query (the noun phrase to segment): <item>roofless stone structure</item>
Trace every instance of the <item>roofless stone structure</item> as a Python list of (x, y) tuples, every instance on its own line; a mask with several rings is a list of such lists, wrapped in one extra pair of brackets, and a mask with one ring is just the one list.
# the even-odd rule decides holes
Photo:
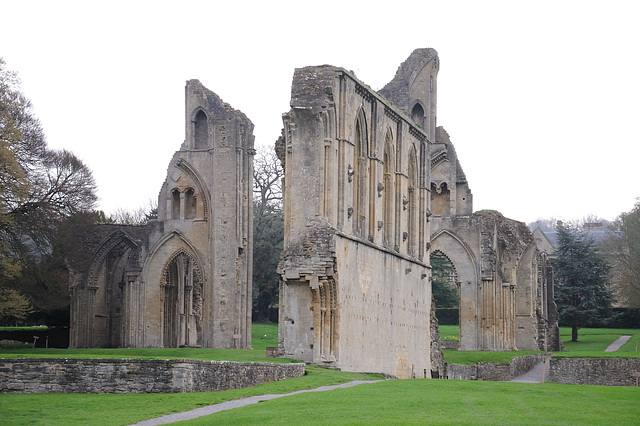
[[(275, 147), (284, 168), (284, 247), (278, 270), (280, 277), (279, 355), (349, 371), (378, 372), (400, 377), (436, 377), (444, 372), (432, 301), (430, 256), (444, 256), (451, 262), (460, 297), (460, 349), (466, 350), (560, 349), (553, 289), (553, 274), (545, 254), (538, 250), (526, 225), (493, 212), (473, 212), (472, 193), (448, 133), (436, 124), (439, 59), (434, 49), (417, 49), (401, 64), (393, 80), (377, 93), (345, 69), (326, 65), (296, 69), (291, 90), (291, 110), (283, 116), (284, 130)], [(194, 79), (186, 83), (186, 139), (171, 161), (158, 200), (158, 219), (143, 226), (99, 225), (85, 242), (86, 259), (71, 259), (71, 347), (109, 346), (158, 347), (196, 346), (226, 348), (250, 348), (251, 323), (253, 125), (245, 115), (231, 107)]]
[(92, 255), (85, 264), (76, 260), (72, 265), (70, 346), (75, 347), (170, 347), (189, 346), (227, 348), (249, 348), (251, 343), (252, 197), (253, 124), (242, 112), (235, 110), (195, 79), (186, 83), (185, 140), (168, 165), (167, 176), (158, 197), (158, 219), (143, 226), (100, 225), (95, 227), (91, 240), (86, 242), (86, 251)]
[(452, 261), (460, 279), (462, 349), (476, 350), (545, 349), (552, 347), (558, 334), (550, 271), (546, 258), (537, 250), (525, 225), (499, 216), (472, 215), (472, 194), (447, 134), (436, 126), (438, 57), (434, 49), (417, 49), (399, 68), (394, 79), (377, 93), (345, 69), (331, 66), (304, 67), (294, 72), (290, 111), (284, 115), (284, 129), (276, 147), (285, 170), (285, 241), (279, 271), (281, 277), (280, 296), (279, 347), (281, 355), (351, 371), (376, 371), (400, 377), (429, 377), (442, 369), (430, 361), (433, 334), (429, 326), (432, 315), (430, 253), (438, 250)]

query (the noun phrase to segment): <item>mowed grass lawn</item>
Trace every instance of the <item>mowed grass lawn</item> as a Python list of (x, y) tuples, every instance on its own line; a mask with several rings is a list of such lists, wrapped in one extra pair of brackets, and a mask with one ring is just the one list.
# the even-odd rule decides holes
[[(565, 327), (560, 327), (560, 336), (565, 349), (561, 352), (556, 352), (554, 356), (558, 358), (578, 357), (585, 358), (639, 358), (640, 354), (636, 353), (636, 342), (640, 343), (640, 329), (609, 329), (583, 328), (578, 331), (578, 342), (571, 342), (571, 328)], [(464, 365), (471, 365), (481, 362), (488, 362), (507, 363), (512, 359), (518, 356), (529, 354), (540, 353), (536, 351), (519, 351), (497, 352), (444, 350), (445, 362)], [(447, 336), (447, 340), (459, 340), (459, 327), (452, 325), (440, 325), (440, 336)], [(628, 335), (632, 336), (617, 352), (603, 352), (607, 347), (623, 335)]]
[[(415, 424), (601, 424), (607, 422), (622, 424), (640, 424), (640, 388), (566, 385), (548, 383), (538, 384), (416, 379), (412, 380), (393, 380), (324, 392), (305, 393), (211, 415), (188, 422), (199, 424)], [(358, 380), (376, 380), (381, 376), (341, 372), (308, 365), (305, 377), (242, 389), (220, 392), (177, 394), (118, 395), (46, 394), (35, 395), (0, 394), (0, 425), (64, 425), (75, 424), (98, 425), (124, 425), (159, 416), (253, 395), (283, 393)], [(171, 349), (97, 349), (70, 350), (36, 349), (0, 349), (0, 357), (123, 357), (221, 359), (240, 361), (277, 361), (264, 358), (264, 348), (277, 345), (277, 326), (253, 324), (253, 350)], [(584, 328), (580, 335), (586, 346), (592, 335), (594, 340), (616, 340), (618, 330), (586, 333)], [(509, 357), (515, 353), (468, 353), (478, 354)], [(452, 336), (457, 330), (451, 329), (446, 332)], [(587, 353), (593, 352), (593, 347), (589, 346)]]
[(185, 423), (191, 425), (228, 424), (233, 425), (262, 424), (424, 424), (513, 425), (565, 425), (569, 424), (594, 425), (609, 423), (620, 425), (637, 425), (640, 414), (640, 387), (611, 387), (546, 384), (415, 379), (411, 380), (392, 380), (325, 392), (300, 394), (195, 419)]

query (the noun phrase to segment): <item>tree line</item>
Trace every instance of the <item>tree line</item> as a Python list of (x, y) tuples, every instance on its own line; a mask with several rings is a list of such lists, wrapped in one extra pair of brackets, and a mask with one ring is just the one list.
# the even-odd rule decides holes
[[(612, 223), (592, 216), (570, 223), (566, 223), (553, 219), (541, 219), (529, 225), (532, 229), (539, 228), (544, 231), (554, 231), (556, 236), (556, 246), (551, 258), (555, 276), (555, 300), (559, 310), (560, 324), (571, 327), (572, 331), (572, 341), (578, 341), (578, 330), (582, 327), (616, 326), (622, 312), (640, 312), (640, 198), (630, 211), (621, 213)], [(597, 225), (598, 233), (592, 232), (592, 225)]]
[(23, 319), (28, 315), (36, 313), (47, 318), (47, 322), (57, 322), (56, 316), (68, 308), (68, 277), (64, 259), (67, 254), (69, 224), (93, 210), (97, 201), (96, 184), (91, 171), (82, 161), (69, 151), (52, 149), (48, 146), (41, 124), (33, 112), (33, 106), (20, 89), (20, 82), (17, 73), (8, 69), (4, 60), (0, 57), (0, 320)]

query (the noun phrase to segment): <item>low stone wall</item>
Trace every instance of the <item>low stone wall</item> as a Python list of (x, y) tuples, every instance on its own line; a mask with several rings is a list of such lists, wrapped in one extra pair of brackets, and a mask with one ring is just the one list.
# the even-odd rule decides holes
[(442, 349), (459, 349), (460, 345), (460, 342), (458, 341), (441, 341), (441, 345)]
[(637, 386), (636, 373), (640, 378), (640, 359), (606, 358), (551, 358), (550, 371), (550, 381), (557, 383), (592, 385), (621, 386)]
[(0, 393), (171, 393), (219, 391), (247, 387), (269, 382), (304, 376), (305, 363), (285, 364), (255, 363), (248, 362), (242, 363), (223, 361), (126, 359), (80, 359), (34, 358), (32, 359), (0, 359)]
[(447, 364), (447, 375), (448, 379), (468, 380), (503, 381), (508, 381), (525, 373), (544, 360), (545, 354), (535, 354), (531, 355), (525, 355), (512, 359), (510, 363), (501, 364), (495, 363), (479, 363), (471, 366), (465, 365)]
[(446, 378), (450, 379), (461, 380), (477, 380), (477, 365), (464, 365), (452, 364), (446, 363), (446, 369), (445, 367), (446, 374)]

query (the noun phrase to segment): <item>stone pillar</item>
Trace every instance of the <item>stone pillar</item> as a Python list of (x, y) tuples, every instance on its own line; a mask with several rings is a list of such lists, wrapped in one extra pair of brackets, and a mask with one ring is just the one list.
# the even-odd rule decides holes
[(185, 214), (186, 200), (186, 196), (185, 192), (180, 192), (180, 220), (185, 220)]

